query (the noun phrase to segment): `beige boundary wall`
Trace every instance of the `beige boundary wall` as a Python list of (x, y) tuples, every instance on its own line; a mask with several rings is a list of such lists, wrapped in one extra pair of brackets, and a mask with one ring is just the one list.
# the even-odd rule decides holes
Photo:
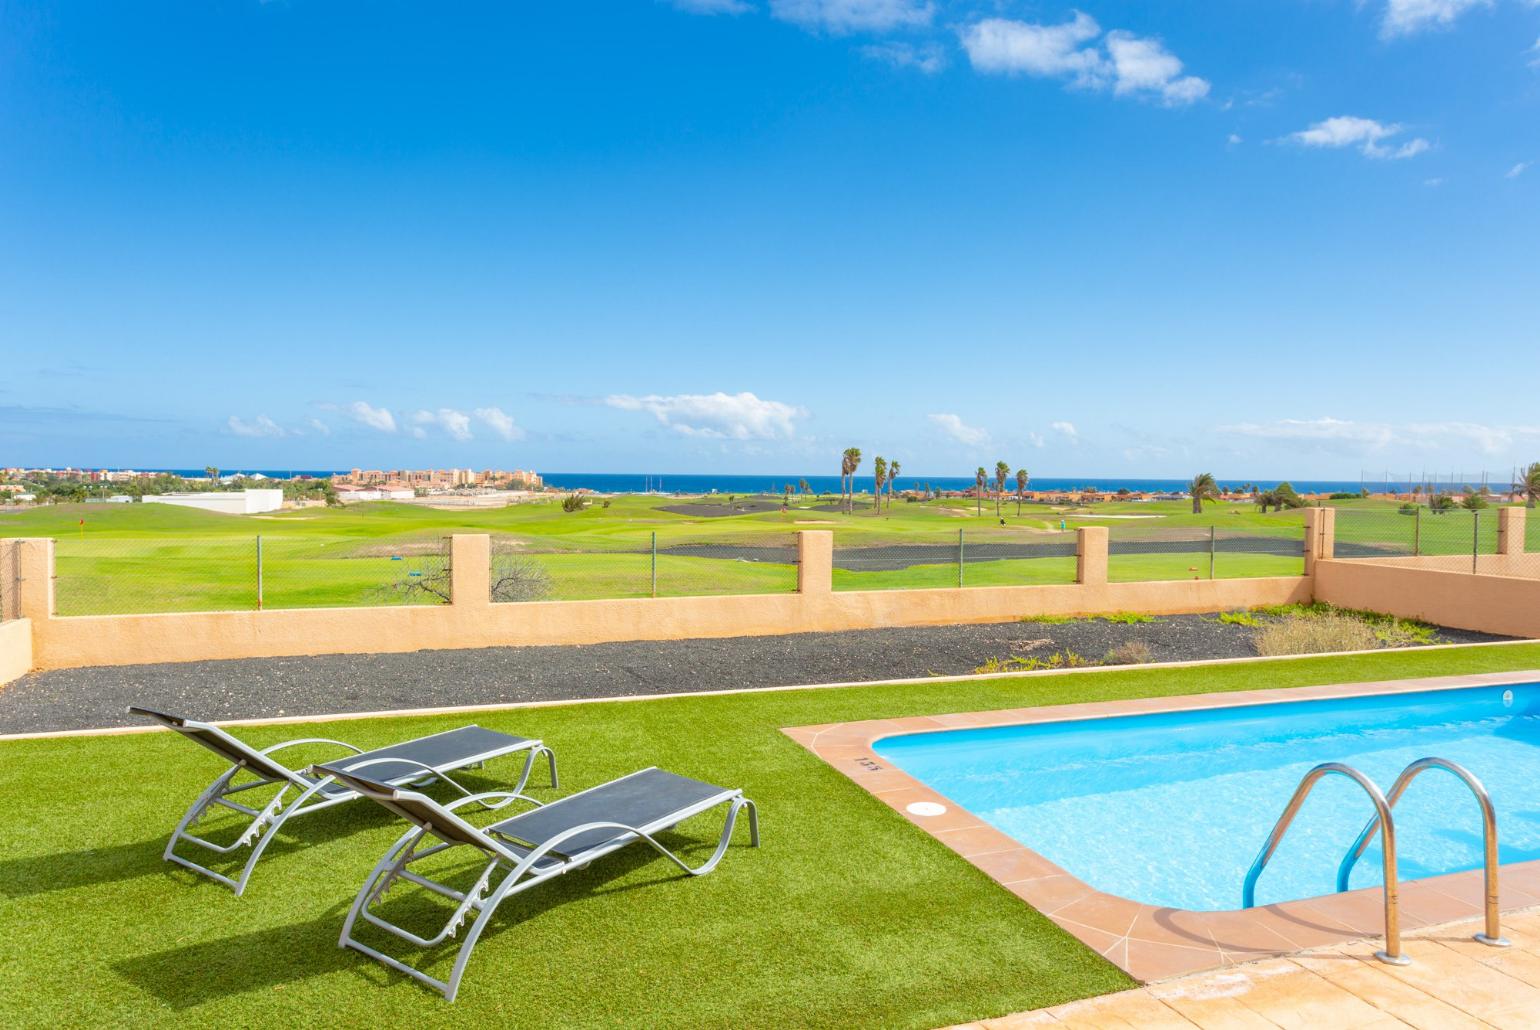
[(16, 619), (0, 623), (0, 686), (25, 674), (33, 668), (33, 638), (31, 621), (26, 619)]
[(1540, 639), (1540, 579), (1488, 574), (1470, 574), (1470, 558), (1463, 558), (1463, 567), (1457, 570), (1436, 567), (1448, 559), (1426, 558), (1389, 560), (1321, 560), (1315, 564), (1315, 599), (1342, 607), (1378, 611), (1455, 628)]
[(1032, 615), (1069, 615), (1116, 611), (1187, 613), (1309, 601), (1312, 591), (1307, 577), (1107, 583), (1107, 532), (1099, 527), (1081, 529), (1077, 584), (1038, 586), (846, 592), (832, 591), (832, 533), (806, 530), (799, 535), (799, 584), (797, 593), (779, 594), (496, 604), (489, 602), (489, 537), (459, 534), (452, 539), (452, 604), (441, 606), (315, 609), (70, 617), (52, 617), (52, 540), (6, 541), (22, 545), (22, 614), (30, 617), (34, 669), (335, 653), (375, 653), (497, 646), (521, 646), (714, 637), (1009, 621)]

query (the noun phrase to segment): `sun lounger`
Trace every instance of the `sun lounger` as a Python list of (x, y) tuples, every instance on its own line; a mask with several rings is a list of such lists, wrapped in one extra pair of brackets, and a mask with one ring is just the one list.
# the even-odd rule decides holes
[[(301, 745), (333, 745), (354, 753), (336, 762), (339, 769), (366, 763), (378, 781), (392, 786), (419, 785), (444, 779), (465, 794), (471, 793), (446, 775), (451, 771), (480, 766), (490, 760), (523, 752), (527, 757), (510, 797), (521, 797), (539, 755), (547, 757), (552, 787), (558, 786), (555, 754), (539, 740), (513, 736), (471, 725), (367, 752), (341, 741), (319, 738), (294, 739), (258, 750), (216, 726), (140, 707), (129, 707), (131, 713), (147, 717), (179, 733), (231, 763), (231, 767), (198, 796), (174, 830), (162, 857), (231, 887), (237, 896), (241, 895), (263, 851), (288, 819), (355, 800), (360, 793), (328, 774), (315, 775), (290, 768), (274, 756), (285, 749)], [(249, 816), (251, 821), (232, 844), (218, 845), (188, 831), (216, 805)], [(175, 853), (179, 840), (224, 856), (250, 846), (251, 852), (238, 876), (225, 876)], [(278, 784), (275, 795), (259, 808), (230, 799), (234, 794)], [(285, 804), (291, 790), (297, 794)]]
[[(456, 810), (501, 797), (497, 792), (461, 798), (444, 805), (422, 794), (372, 781), (369, 763), (356, 763), (345, 769), (335, 764), (315, 767), (316, 775), (330, 775), (414, 824), (381, 858), (359, 892), (347, 916), (339, 941), (437, 989), (452, 1003), (472, 949), (499, 904), (506, 898), (636, 842), (645, 842), (691, 876), (713, 871), (727, 850), (740, 809), (748, 808), (752, 847), (759, 845), (757, 811), (740, 790), (718, 787), (651, 767), (477, 829)], [(449, 899), (456, 906), (437, 935), (421, 937), (375, 912), (375, 907), (397, 881), (406, 881)], [(438, 979), (357, 940), (352, 932), (359, 918), (419, 948), (432, 948), (454, 937), (474, 912), (474, 920), (460, 943), (448, 981)], [(729, 806), (716, 850), (705, 862), (693, 868), (656, 838), (655, 834), (722, 804)], [(484, 864), (463, 892), (410, 870), (412, 863), (463, 845), (479, 851)]]

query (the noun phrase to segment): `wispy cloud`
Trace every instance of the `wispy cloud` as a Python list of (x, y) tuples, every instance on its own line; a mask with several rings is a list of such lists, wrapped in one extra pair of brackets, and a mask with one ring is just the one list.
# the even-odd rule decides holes
[(440, 408), (434, 411), (420, 410), (413, 415), (413, 422), (420, 428), (435, 426), (442, 428), (449, 436), (458, 441), (467, 441), (473, 438), (470, 428), (470, 418), (465, 413), (449, 408)]
[(1398, 160), (1415, 156), (1429, 149), (1430, 145), (1426, 139), (1417, 136), (1398, 145), (1386, 142), (1404, 133), (1404, 127), (1396, 123), (1385, 124), (1372, 119), (1353, 116), (1336, 116), (1316, 123), (1306, 129), (1289, 135), (1285, 140), (1306, 147), (1331, 149), (1355, 147), (1364, 155), (1372, 158)]
[(1531, 162), (1518, 162), (1506, 172), (1504, 177), (1508, 179), (1515, 179), (1521, 176), (1530, 166)]
[(856, 32), (874, 32), (928, 25), (934, 17), (935, 7), (929, 0), (770, 0), (770, 9), (772, 16), (810, 30), (841, 34)]
[(475, 408), (474, 413), (475, 417), (484, 423), (505, 441), (512, 442), (523, 439), (525, 435), (523, 429), (518, 426), (513, 418), (498, 407)]
[(1116, 96), (1152, 96), (1169, 106), (1184, 106), (1205, 97), (1211, 89), (1207, 80), (1183, 73), (1184, 64), (1157, 39), (1115, 29), (1103, 36), (1101, 27), (1091, 16), (1079, 11), (1068, 21), (1056, 24), (1033, 23), (1003, 18), (987, 18), (962, 27), (958, 35), (974, 69), (985, 73), (1017, 74), (1060, 79), (1077, 88), (1096, 89), (1111, 88)]
[(984, 429), (966, 424), (959, 415), (950, 413), (934, 413), (927, 416), (930, 421), (941, 429), (943, 433), (958, 443), (970, 446), (981, 445), (989, 440), (989, 433)]
[(743, 0), (669, 0), (672, 7), (688, 13), (711, 15), (725, 14), (734, 15), (746, 13), (754, 9), (752, 5)]
[(1540, 438), (1540, 426), (1497, 426), (1457, 421), (1396, 424), (1321, 417), (1313, 419), (1285, 419), (1262, 423), (1244, 423), (1219, 427), (1219, 432), (1232, 435), (1302, 444), (1312, 443), (1330, 448), (1358, 452), (1380, 451), (1393, 446), (1417, 449), (1457, 449), (1475, 447), (1487, 455), (1509, 453), (1520, 440), (1531, 443)]
[(316, 418), (312, 417), (307, 422), (308, 426), (317, 433), (324, 436), (330, 436), (332, 431), (329, 425)]
[(360, 400), (352, 403), (348, 408), (348, 412), (354, 420), (366, 426), (384, 432), (395, 432), (397, 428), (396, 420), (388, 409), (374, 407), (364, 401)]
[(265, 414), (259, 414), (254, 420), (246, 421), (233, 415), (228, 418), (227, 424), (231, 433), (238, 436), (253, 438), (268, 437), (285, 437), (290, 433)]
[(759, 398), (751, 392), (732, 394), (719, 392), (711, 394), (654, 395), (638, 396), (622, 394), (607, 396), (604, 403), (619, 410), (649, 413), (661, 424), (682, 435), (700, 437), (740, 440), (789, 438), (795, 434), (795, 422), (807, 414), (805, 410), (782, 402)]
[(891, 42), (863, 46), (860, 51), (864, 57), (902, 69), (912, 69), (927, 75), (937, 74), (945, 68), (947, 63), (945, 52), (938, 46), (932, 44), (919, 46), (901, 42)]
[(1381, 26), (1381, 34), (1387, 38), (1408, 35), (1433, 27), (1450, 25), (1462, 15), (1473, 8), (1491, 6), (1491, 0), (1387, 0)]
[(1071, 439), (1078, 439), (1079, 434), (1076, 427), (1073, 423), (1066, 421), (1055, 421), (1050, 424), (1050, 428), (1056, 432)]

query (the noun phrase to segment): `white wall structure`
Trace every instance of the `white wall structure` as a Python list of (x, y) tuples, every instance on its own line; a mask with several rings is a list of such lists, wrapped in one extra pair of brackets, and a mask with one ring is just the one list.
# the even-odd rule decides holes
[(279, 489), (247, 489), (239, 491), (182, 493), (158, 495), (145, 495), (142, 500), (146, 503), (163, 503), (227, 514), (255, 514), (279, 510), (283, 505), (283, 491)]

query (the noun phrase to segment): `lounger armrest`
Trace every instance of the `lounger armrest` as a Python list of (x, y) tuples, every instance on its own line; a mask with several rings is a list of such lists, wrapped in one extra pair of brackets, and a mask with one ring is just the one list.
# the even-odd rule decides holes
[[(519, 793), (510, 791), (488, 791), (459, 798), (444, 805), (445, 810), (452, 811), (464, 805), (475, 802), (490, 810), (501, 809), (516, 800), (522, 800), (527, 801), (537, 806), (543, 806), (543, 802)], [(486, 799), (502, 797), (502, 802), (488, 803)]]
[(280, 743), (261, 750), (260, 754), (269, 755), (290, 747), (311, 744), (326, 744), (335, 745), (349, 750), (355, 754), (363, 753), (362, 749), (348, 743), (327, 738), (301, 738)]
[[(436, 769), (432, 766), (409, 759), (396, 757), (384, 757), (362, 762), (338, 771), (347, 774), (357, 774), (367, 767), (378, 764), (411, 766), (423, 770), (424, 775), (429, 775), (448, 783), (466, 797), (472, 797), (474, 793), (443, 771)], [(312, 774), (332, 775), (322, 766), (313, 766), (311, 770)], [(361, 779), (370, 779), (361, 775)]]

